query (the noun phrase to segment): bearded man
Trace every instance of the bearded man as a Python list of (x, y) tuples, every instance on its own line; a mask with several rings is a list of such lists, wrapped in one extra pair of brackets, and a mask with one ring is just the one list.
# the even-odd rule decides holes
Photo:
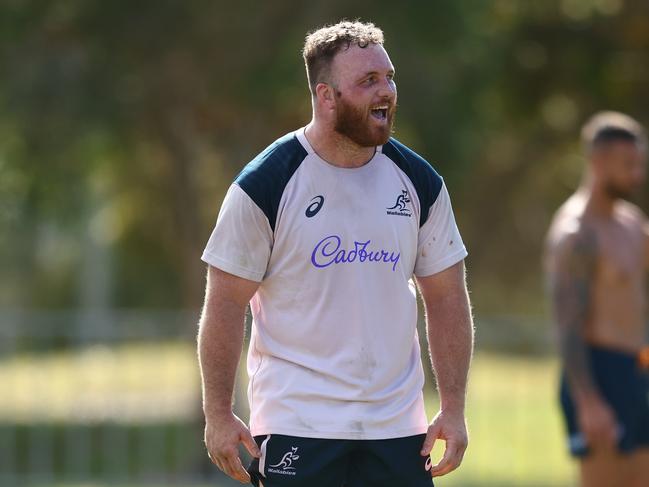
[[(425, 160), (391, 136), (397, 101), (394, 67), (383, 45), (383, 31), (369, 23), (342, 22), (309, 33), (303, 49), (314, 114), (309, 124), (276, 140), (244, 168), (228, 191), (202, 258), (208, 265), (205, 302), (199, 328), (198, 349), (203, 385), (206, 448), (213, 462), (230, 477), (259, 486), (353, 487), (358, 486), (432, 486), (432, 477), (448, 473), (460, 465), (468, 440), (464, 414), (467, 378), (473, 346), (473, 330), (463, 262), (467, 254), (455, 222), (448, 193), (441, 177)], [(428, 342), (440, 396), (440, 411), (429, 424), (424, 407), (424, 376), (416, 328), (417, 312), (415, 280), (425, 305)], [(248, 357), (250, 424), (246, 426), (232, 411), (232, 393), (244, 335), (244, 314), (250, 302), (253, 320)], [(436, 438), (446, 441), (444, 456), (435, 466), (429, 456)], [(246, 470), (237, 450), (241, 442), (254, 458)]]

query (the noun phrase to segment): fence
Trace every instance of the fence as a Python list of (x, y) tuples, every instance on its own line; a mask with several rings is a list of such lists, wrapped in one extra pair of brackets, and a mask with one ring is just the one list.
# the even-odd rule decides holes
[(166, 483), (185, 483), (211, 479), (214, 469), (207, 464), (201, 442), (200, 386), (194, 350), (196, 313), (113, 311), (95, 314), (62, 312), (5, 312), (0, 315), (0, 382), (3, 392), (0, 398), (0, 486), (45, 485), (57, 482), (80, 482), (99, 479), (111, 482)]
[[(0, 486), (36, 485), (45, 486), (89, 482), (118, 483), (132, 485), (183, 485), (200, 483), (220, 487), (234, 485), (209, 464), (203, 449), (199, 375), (196, 364), (195, 343), (197, 312), (115, 311), (99, 313), (67, 312), (1, 312), (0, 317), (0, 448)], [(477, 329), (478, 353), (475, 364), (474, 402), (469, 404), (469, 417), (474, 440), (466, 462), (457, 478), (444, 485), (565, 485), (570, 476), (561, 460), (565, 456), (560, 444), (528, 444), (526, 439), (547, 435), (547, 429), (530, 410), (541, 400), (545, 406), (541, 414), (547, 423), (550, 390), (538, 391), (540, 379), (549, 390), (546, 352), (551, 348), (551, 337), (543, 320), (501, 317), (479, 320)], [(514, 449), (505, 473), (492, 464), (494, 434), (502, 436), (505, 429), (507, 438), (498, 442), (499, 451)], [(534, 470), (540, 462), (547, 471), (548, 451), (543, 451), (544, 462), (538, 461), (536, 448), (550, 450), (556, 464), (555, 473)], [(243, 379), (236, 390), (241, 417), (247, 417)], [(512, 412), (503, 411), (499, 394), (508, 402)], [(435, 396), (431, 396), (429, 414), (435, 411)]]

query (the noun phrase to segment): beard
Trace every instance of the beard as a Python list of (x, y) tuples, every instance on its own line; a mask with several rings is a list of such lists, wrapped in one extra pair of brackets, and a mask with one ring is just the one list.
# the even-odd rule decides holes
[(629, 188), (620, 186), (613, 183), (608, 183), (605, 188), (606, 194), (612, 199), (616, 199), (629, 200), (633, 197), (636, 192), (636, 188)]
[(385, 103), (389, 106), (386, 117), (386, 123), (380, 126), (373, 125), (369, 108), (356, 106), (346, 101), (340, 96), (337, 97), (337, 108), (336, 119), (334, 128), (336, 132), (348, 138), (361, 147), (372, 147), (386, 144), (391, 136), (396, 108), (392, 103)]

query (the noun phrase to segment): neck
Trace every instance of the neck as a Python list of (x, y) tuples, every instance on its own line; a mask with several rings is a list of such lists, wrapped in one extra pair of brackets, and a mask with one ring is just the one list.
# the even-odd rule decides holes
[(586, 210), (592, 214), (599, 217), (608, 218), (612, 216), (616, 200), (615, 198), (610, 197), (604, 189), (595, 185), (591, 185), (582, 188), (581, 191), (585, 194), (586, 200)]
[(376, 150), (376, 147), (362, 147), (355, 143), (347, 137), (334, 130), (333, 125), (326, 124), (314, 117), (305, 130), (305, 135), (309, 143), (317, 154), (321, 158), (332, 165), (345, 168), (354, 168), (362, 166), (371, 160)]

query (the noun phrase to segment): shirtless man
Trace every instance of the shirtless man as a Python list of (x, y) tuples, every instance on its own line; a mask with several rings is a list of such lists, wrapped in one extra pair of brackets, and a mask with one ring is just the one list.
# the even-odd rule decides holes
[(558, 210), (548, 231), (545, 265), (550, 288), (555, 322), (558, 326), (563, 372), (561, 388), (561, 403), (568, 432), (571, 454), (580, 459), (581, 487), (637, 487), (649, 485), (649, 384), (646, 355), (647, 336), (645, 322), (646, 292), (646, 273), (649, 262), (649, 222), (640, 209), (626, 200), (645, 182), (647, 141), (644, 131), (636, 121), (621, 113), (606, 112), (595, 115), (585, 126), (581, 133), (588, 161), (583, 184)]

